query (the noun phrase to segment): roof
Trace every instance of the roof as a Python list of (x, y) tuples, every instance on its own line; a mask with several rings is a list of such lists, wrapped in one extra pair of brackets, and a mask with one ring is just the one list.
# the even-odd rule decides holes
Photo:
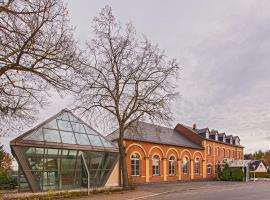
[(196, 130), (198, 134), (205, 133), (206, 133), (208, 129), (209, 132), (209, 129), (208, 128), (204, 128), (202, 129), (198, 129)]
[[(186, 147), (193, 148), (201, 149), (203, 148), (199, 145), (195, 143), (180, 133), (176, 131), (173, 129), (144, 122), (135, 122), (137, 123), (133, 125), (134, 126), (127, 129), (124, 136), (124, 139), (146, 142), (176, 146)], [(119, 131), (117, 130), (106, 136), (109, 140), (113, 141), (117, 140), (119, 135)]]
[(249, 168), (251, 172), (252, 171), (254, 170), (254, 166), (255, 166), (255, 170), (257, 170), (257, 169), (262, 162), (265, 166), (267, 168), (265, 164), (262, 160), (255, 160), (251, 161)]
[(250, 165), (251, 161), (252, 160), (236, 160), (228, 159), (227, 158), (226, 163), (228, 163), (229, 167), (246, 167)]
[(35, 127), (11, 141), (11, 145), (27, 145), (29, 146), (34, 145), (46, 147), (62, 148), (63, 147), (77, 149), (106, 150), (105, 149), (116, 151), (118, 151), (117, 147), (113, 143), (107, 139), (94, 129), (84, 122), (70, 111), (65, 108), (58, 113)]
[[(198, 129), (196, 129), (195, 131), (192, 127), (181, 124), (183, 126), (188, 129), (192, 132), (196, 134), (204, 140), (212, 141), (218, 143), (224, 144), (232, 146), (236, 146), (242, 148), (244, 147), (240, 145), (238, 145), (232, 144), (224, 142), (223, 142), (209, 138), (206, 138), (202, 136), (202, 133), (198, 133), (198, 131), (197, 131)], [(224, 133), (218, 133), (218, 137), (222, 137), (227, 135)], [(205, 129), (200, 129), (198, 130), (203, 130)]]

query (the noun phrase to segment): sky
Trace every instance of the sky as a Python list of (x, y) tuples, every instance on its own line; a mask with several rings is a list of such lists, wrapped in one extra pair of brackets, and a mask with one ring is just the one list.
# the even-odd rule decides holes
[[(87, 40), (91, 40), (91, 21), (104, 6), (108, 5), (112, 7), (114, 15), (123, 23), (132, 22), (135, 26), (138, 37), (145, 35), (154, 43), (158, 43), (160, 47), (165, 50), (167, 56), (176, 58), (180, 64), (180, 77), (177, 83), (177, 90), (180, 94), (172, 106), (175, 119), (172, 124), (181, 123), (189, 125), (196, 123), (198, 128), (205, 128), (216, 129), (227, 134), (238, 135), (241, 139), (241, 143), (245, 148), (245, 152), (249, 153), (261, 149), (270, 149), (270, 57), (270, 1), (264, 0), (228, 0), (224, 1), (208, 0), (201, 1), (193, 0), (177, 0), (173, 1), (151, 0), (145, 1), (139, 0), (133, 1), (127, 0), (107, 1), (67, 0), (72, 25), (76, 27), (75, 34), (77, 40), (82, 44)], [(42, 121), (64, 108), (68, 107), (72, 100), (70, 96), (63, 98), (52, 94), (52, 104), (40, 112), (38, 121)], [(5, 138), (6, 148), (10, 138)]]

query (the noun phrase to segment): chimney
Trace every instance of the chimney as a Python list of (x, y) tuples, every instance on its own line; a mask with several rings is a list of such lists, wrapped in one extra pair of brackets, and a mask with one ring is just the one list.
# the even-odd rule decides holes
[(193, 128), (191, 129), (196, 130), (196, 124), (194, 122), (193, 127)]

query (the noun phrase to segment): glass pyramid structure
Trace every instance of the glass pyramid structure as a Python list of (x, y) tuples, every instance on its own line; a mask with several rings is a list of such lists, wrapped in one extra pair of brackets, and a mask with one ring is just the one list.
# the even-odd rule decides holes
[(92, 187), (97, 187), (104, 186), (118, 159), (118, 148), (112, 143), (68, 110), (62, 110), (62, 111), (15, 139), (11, 141), (11, 146), (12, 152), (19, 165), (19, 190), (29, 190), (36, 192), (45, 191), (51, 189), (68, 189), (86, 187), (89, 185)]
[(112, 148), (116, 147), (109, 141), (100, 134), (70, 112), (66, 110), (64, 110), (54, 117), (34, 130), (30, 132), (25, 137), (21, 138), (26, 141), (36, 141), (48, 143), (56, 143), (74, 145), (83, 145), (94, 148), (95, 147)]

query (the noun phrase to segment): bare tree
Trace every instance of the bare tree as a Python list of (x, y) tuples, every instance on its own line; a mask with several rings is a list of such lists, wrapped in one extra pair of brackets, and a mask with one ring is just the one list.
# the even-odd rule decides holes
[(115, 122), (119, 130), (119, 136), (118, 143), (120, 154), (120, 165), (123, 176), (123, 186), (128, 187), (128, 179), (127, 168), (125, 160), (125, 148), (123, 143), (125, 131), (135, 122), (139, 120), (151, 120), (166, 124), (172, 117), (169, 107), (170, 101), (175, 97), (174, 86), (171, 81), (176, 77), (178, 69), (178, 64), (175, 59), (169, 60), (168, 61), (163, 51), (159, 49), (157, 45), (153, 45), (148, 39), (144, 37), (140, 40), (136, 38), (134, 27), (130, 23), (124, 26), (119, 23), (112, 14), (111, 8), (107, 6), (101, 12), (98, 17), (94, 18), (93, 25), (93, 29), (94, 37), (88, 45), (87, 51), (80, 71), (81, 75), (82, 90), (77, 98), (77, 109), (87, 117), (96, 116), (104, 118), (108, 117)]
[(0, 128), (0, 135), (4, 134), (11, 129), (18, 128), (18, 124), (23, 124), (32, 122), (35, 117), (37, 112), (37, 108), (42, 107), (48, 103), (48, 96), (52, 88), (58, 92), (70, 90), (73, 84), (72, 76), (78, 63), (79, 52), (76, 43), (73, 38), (73, 28), (69, 26), (68, 10), (61, 0), (57, 1), (53, 0), (8, 0), (0, 5)]

